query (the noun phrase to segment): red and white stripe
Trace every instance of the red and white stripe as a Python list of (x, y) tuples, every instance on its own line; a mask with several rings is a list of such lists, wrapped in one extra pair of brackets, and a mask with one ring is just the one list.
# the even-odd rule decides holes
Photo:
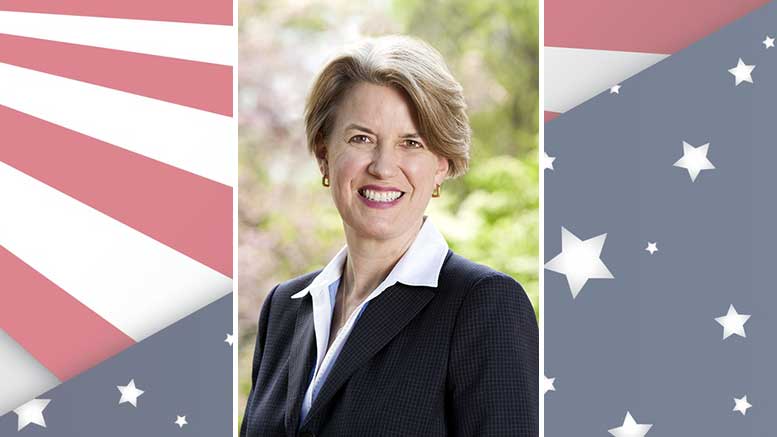
[(116, 2), (96, 0), (66, 0), (43, 2), (8, 0), (0, 3), (0, 213), (0, 387), (0, 415), (104, 360), (232, 291), (232, 204), (236, 167), (236, 121), (233, 116), (234, 65), (237, 51), (232, 1), (186, 2), (180, 0)]
[[(701, 39), (768, 2), (768, 0), (662, 0), (640, 1), (604, 0), (570, 1), (565, 0), (544, 0), (544, 99), (545, 121), (548, 121)], [(621, 92), (629, 92), (625, 87)]]

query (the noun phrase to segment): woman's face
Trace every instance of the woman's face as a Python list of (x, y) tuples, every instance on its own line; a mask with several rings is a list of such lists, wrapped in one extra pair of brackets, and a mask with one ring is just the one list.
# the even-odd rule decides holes
[(442, 183), (448, 170), (448, 161), (431, 152), (425, 139), (421, 138), (415, 120), (413, 107), (404, 94), (394, 88), (359, 82), (344, 96), (339, 105), (335, 122), (326, 144), (325, 159), (319, 159), (322, 172), (329, 176), (334, 202), (344, 222), (346, 231), (354, 237), (383, 240), (406, 236), (417, 231), (435, 186)]

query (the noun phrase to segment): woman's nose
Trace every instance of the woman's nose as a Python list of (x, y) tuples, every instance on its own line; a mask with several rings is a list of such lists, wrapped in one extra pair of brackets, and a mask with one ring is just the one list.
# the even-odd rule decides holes
[(395, 148), (387, 144), (380, 144), (373, 149), (372, 160), (368, 168), (368, 170), (373, 176), (384, 179), (389, 178), (397, 174), (398, 157)]

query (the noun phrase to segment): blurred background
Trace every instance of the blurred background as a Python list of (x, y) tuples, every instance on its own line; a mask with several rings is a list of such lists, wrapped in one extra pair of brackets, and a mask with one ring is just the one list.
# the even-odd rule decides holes
[(239, 313), (239, 416), (241, 421), (250, 385), (251, 366), (259, 308), (269, 290), (280, 282), (323, 267), (345, 243), (342, 224), (312, 156), (307, 153), (303, 119), (304, 102), (315, 75), (329, 58), (345, 45), (362, 37), (396, 33), (418, 36), (437, 48), (464, 89), (473, 133), (471, 169), (464, 177), (444, 182), (442, 196), (431, 201), (427, 212), (456, 253), (509, 274), (524, 286), (538, 315), (539, 191), (538, 150), (538, 0), (457, 0), (305, 1), (239, 0), (239, 190), (238, 199)]

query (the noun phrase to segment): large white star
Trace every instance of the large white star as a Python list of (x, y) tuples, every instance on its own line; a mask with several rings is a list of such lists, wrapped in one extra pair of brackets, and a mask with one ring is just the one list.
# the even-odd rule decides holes
[(555, 377), (553, 378), (549, 378), (544, 375), (543, 374), (542, 385), (543, 395), (547, 393), (549, 391), (555, 391), (554, 383), (555, 379)]
[(735, 76), (735, 86), (738, 86), (740, 83), (745, 82), (753, 83), (751, 73), (756, 66), (754, 65), (749, 65), (745, 64), (741, 58), (739, 58), (737, 66), (728, 70), (731, 74)]
[(652, 255), (656, 252), (658, 251), (657, 246), (657, 242), (648, 242), (648, 246), (644, 249), (647, 251)]
[(557, 158), (549, 156), (546, 152), (543, 151), (543, 155), (541, 158), (541, 163), (543, 170), (550, 169), (550, 170), (554, 170), (553, 163), (553, 161)]
[(621, 87), (622, 86), (618, 84), (611, 87), (609, 91), (611, 95), (612, 94), (619, 94), (619, 91)]
[(117, 386), (117, 388), (121, 393), (121, 397), (119, 401), (119, 405), (123, 403), (128, 402), (137, 408), (137, 398), (145, 392), (136, 388), (133, 378), (126, 386), (125, 386)]
[(48, 399), (33, 399), (13, 410), (18, 416), (18, 427), (17, 431), (19, 431), (27, 426), (28, 424), (33, 423), (45, 428), (46, 426), (45, 420), (42, 413), (51, 400)]
[(622, 426), (615, 428), (609, 429), (608, 432), (615, 437), (644, 437), (648, 432), (652, 426), (652, 424), (638, 424), (631, 415), (628, 410)]
[(762, 43), (764, 44), (766, 49), (775, 47), (775, 38), (771, 37), (767, 35), (765, 39)]
[(612, 275), (600, 258), (601, 253), (607, 234), (603, 234), (583, 241), (562, 226), (562, 252), (545, 264), (546, 269), (565, 275), (574, 299), (589, 279), (612, 279)]
[(739, 314), (731, 304), (725, 316), (716, 317), (715, 320), (724, 327), (723, 338), (724, 340), (733, 334), (738, 335), (742, 337), (746, 337), (744, 325), (750, 317), (750, 315), (743, 314)]
[(184, 425), (188, 424), (187, 419), (186, 421), (186, 416), (177, 416), (177, 418), (175, 422), (174, 423), (179, 426), (179, 429), (183, 427)]
[(752, 406), (747, 400), (747, 396), (746, 395), (741, 398), (734, 398), (735, 404), (735, 406), (732, 411), (737, 411), (741, 412), (742, 415), (746, 415), (746, 411)]
[(233, 346), (234, 340), (234, 338), (232, 334), (226, 334), (226, 338), (225, 338), (224, 342), (228, 343), (231, 346)]
[(709, 143), (696, 147), (692, 146), (683, 140), (683, 156), (672, 165), (678, 167), (685, 168), (688, 172), (693, 183), (701, 170), (708, 170), (715, 169), (715, 167), (707, 157), (709, 147)]

